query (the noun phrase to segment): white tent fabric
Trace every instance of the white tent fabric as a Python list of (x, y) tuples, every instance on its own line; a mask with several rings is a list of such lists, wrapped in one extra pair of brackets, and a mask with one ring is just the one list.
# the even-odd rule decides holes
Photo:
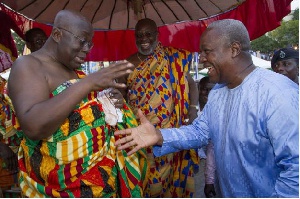
[(271, 62), (269, 61), (267, 61), (263, 59), (257, 57), (253, 55), (252, 56), (253, 64), (259, 67), (269, 69), (271, 68)]

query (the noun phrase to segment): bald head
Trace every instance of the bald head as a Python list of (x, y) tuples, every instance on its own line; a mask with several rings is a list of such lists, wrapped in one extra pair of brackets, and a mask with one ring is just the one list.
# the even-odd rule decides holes
[(92, 27), (91, 23), (80, 13), (76, 11), (70, 10), (62, 10), (57, 13), (57, 14), (54, 21), (54, 27), (62, 27), (66, 28), (79, 27), (84, 24)]
[(242, 22), (237, 20), (231, 19), (226, 19), (222, 20), (219, 20), (214, 22), (210, 24), (207, 28), (208, 31), (213, 29), (214, 30), (219, 34), (222, 39), (230, 44), (236, 41), (240, 43), (241, 45), (241, 50), (244, 51), (249, 51), (250, 49), (250, 40), (248, 32), (246, 28)]
[(146, 26), (146, 25), (151, 27), (152, 29), (156, 30), (157, 28), (157, 27), (156, 23), (152, 20), (148, 18), (144, 18), (144, 19), (139, 20), (136, 25), (135, 28), (136, 30), (140, 29), (140, 27)]

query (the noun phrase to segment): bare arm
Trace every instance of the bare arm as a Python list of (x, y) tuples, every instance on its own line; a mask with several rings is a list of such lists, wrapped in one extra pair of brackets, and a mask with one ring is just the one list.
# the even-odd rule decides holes
[(49, 95), (52, 91), (49, 86), (49, 79), (47, 75), (51, 76), (55, 76), (55, 74), (46, 74), (42, 72), (41, 62), (32, 56), (28, 55), (18, 59), (13, 65), (8, 84), (10, 96), (12, 100), (16, 113), (17, 117), (24, 132), (30, 139), (37, 140), (49, 137), (58, 129), (74, 108), (87, 94), (93, 90), (97, 90), (108, 87), (125, 88), (125, 84), (119, 84), (114, 82), (114, 79), (131, 72), (132, 65), (127, 62), (123, 62), (113, 67), (105, 68), (98, 72), (91, 74), (77, 83), (71, 86), (58, 95), (49, 99)]

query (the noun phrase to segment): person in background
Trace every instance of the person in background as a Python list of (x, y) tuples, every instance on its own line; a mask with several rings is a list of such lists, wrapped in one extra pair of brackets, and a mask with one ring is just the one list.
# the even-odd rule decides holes
[(115, 83), (115, 79), (132, 72), (133, 65), (125, 61), (120, 62), (87, 76), (82, 72), (81, 67), (87, 55), (93, 46), (92, 40), (94, 33), (91, 23), (78, 12), (67, 10), (60, 10), (56, 16), (51, 34), (41, 49), (30, 54), (18, 58), (13, 64), (8, 82), (9, 94), (13, 104), (17, 119), (15, 126), (21, 133), (22, 139), (18, 155), (20, 172), (19, 173), (19, 181), (22, 194), (26, 197), (85, 197), (89, 198), (96, 197), (142, 197), (147, 168), (146, 154), (143, 149), (133, 155), (127, 156), (126, 151), (118, 151), (113, 143), (121, 137), (113, 135), (115, 130), (136, 126), (137, 122), (132, 112), (124, 102), (123, 96), (116, 88), (126, 88), (125, 84)]
[(34, 52), (40, 49), (44, 44), (47, 39), (47, 35), (46, 34), (42, 29), (38, 28), (33, 28), (29, 30), (25, 33), (25, 39), (27, 48), (29, 48), (31, 52)]
[[(18, 140), (14, 134), (15, 130), (12, 123), (12, 113), (10, 107), (10, 100), (7, 95), (6, 91), (7, 81), (0, 75), (0, 189), (6, 197), (5, 191), (17, 186), (17, 182), (16, 178), (18, 169), (17, 158), (16, 151), (17, 153), (19, 142), (18, 144)], [(16, 33), (24, 40), (24, 35), (22, 31), (11, 17), (11, 16), (4, 12), (5, 11), (0, 10), (0, 21), (2, 22), (0, 26), (0, 72), (2, 72), (9, 69), (14, 61), (18, 57), (18, 53), (11, 31), (12, 30)]]
[(18, 148), (20, 141), (16, 135), (16, 130), (13, 126), (13, 115), (10, 104), (10, 100), (7, 95), (5, 90), (7, 82), (5, 79), (0, 76), (0, 188), (3, 192), (17, 186), (17, 182), (16, 177), (17, 179), (18, 165), (17, 154)]
[[(215, 171), (216, 169), (214, 151), (213, 144), (209, 141), (207, 146), (198, 149), (198, 154), (201, 159), (203, 158), (206, 159), (205, 164), (205, 169), (204, 173), (205, 177), (205, 181), (204, 192), (206, 197), (209, 198), (216, 196), (216, 192), (214, 184), (215, 184)], [(209, 78), (210, 77), (206, 76), (200, 79), (198, 86), (199, 94), (199, 110), (198, 115), (201, 115), (202, 111), (204, 107), (207, 102), (209, 93), (212, 88), (213, 88), (215, 84), (209, 82)], [(206, 153), (204, 151), (205, 149)]]
[[(189, 67), (192, 60), (192, 53), (185, 50), (168, 47), (164, 47), (158, 40), (158, 31), (156, 23), (150, 19), (146, 18), (138, 21), (135, 27), (135, 35), (138, 52), (130, 56), (127, 60), (135, 65), (134, 71), (127, 77), (118, 81), (126, 83), (128, 87), (127, 91), (123, 92), (127, 99), (130, 106), (136, 114), (137, 109), (141, 109), (146, 116), (156, 128), (165, 128), (178, 127), (188, 122), (192, 122), (197, 116), (197, 111), (196, 107), (198, 98), (198, 93), (197, 86), (193, 79), (189, 73)], [(147, 155), (150, 168), (149, 181), (145, 193), (145, 197), (162, 197), (175, 198), (192, 197), (194, 193), (194, 169), (198, 169), (198, 158), (196, 150), (187, 150), (170, 154), (160, 157), (154, 157), (151, 146), (147, 150)]]
[(274, 54), (271, 61), (271, 66), (273, 70), (274, 71), (287, 77), (293, 81), (297, 84), (299, 84), (299, 52), (291, 48), (283, 48), (278, 50), (274, 53)]
[(137, 127), (114, 132), (116, 136), (124, 136), (115, 143), (120, 151), (130, 147), (129, 155), (142, 148), (155, 145), (153, 149), (156, 156), (162, 155), (192, 148), (199, 148), (206, 144), (210, 138), (214, 146), (216, 169), (222, 196), (227, 197), (284, 197), (299, 198), (299, 86), (287, 78), (272, 71), (257, 67), (253, 64), (250, 51), (250, 38), (247, 30), (241, 21), (230, 19), (225, 19), (212, 22), (203, 33), (200, 40), (200, 50), (201, 54), (200, 61), (208, 70), (209, 80), (218, 84), (210, 91), (209, 98), (201, 114), (192, 124), (178, 128), (156, 129), (139, 110), (138, 115), (142, 124)]

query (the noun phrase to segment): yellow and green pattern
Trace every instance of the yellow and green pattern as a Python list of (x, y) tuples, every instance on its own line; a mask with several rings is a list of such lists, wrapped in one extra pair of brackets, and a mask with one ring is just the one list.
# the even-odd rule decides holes
[[(145, 185), (145, 180), (147, 176), (147, 163), (145, 151), (141, 150), (131, 156), (127, 156), (126, 151), (118, 151), (114, 145), (118, 137), (114, 136), (114, 130), (137, 126), (137, 122), (132, 112), (125, 104), (123, 110), (123, 122), (113, 127), (105, 123), (105, 116), (101, 104), (97, 99), (97, 92), (91, 92), (71, 113), (61, 126), (52, 136), (47, 139), (36, 141), (30, 140), (25, 136), (21, 143), (19, 154), (20, 175), (19, 179), (21, 188), (24, 195), (28, 197), (127, 197), (143, 197), (143, 189)], [(75, 79), (66, 82), (59, 86), (50, 96), (51, 97), (58, 95), (70, 86), (81, 80)], [(85, 77), (81, 71), (77, 71), (79, 78)]]
[[(129, 89), (128, 98), (128, 103), (135, 113), (140, 108), (146, 116), (156, 128), (165, 128), (178, 127), (182, 125), (184, 120), (188, 113), (189, 99), (189, 89), (186, 74), (188, 71), (189, 64), (192, 59), (192, 54), (187, 51), (170, 47), (164, 47), (159, 43), (153, 54), (149, 56), (129, 75), (127, 83)], [(198, 157), (195, 150), (187, 150), (176, 153), (170, 154), (160, 157), (154, 157), (152, 147), (146, 149), (150, 170), (149, 179), (145, 193), (145, 197), (192, 197), (194, 192), (194, 168), (198, 168)]]

